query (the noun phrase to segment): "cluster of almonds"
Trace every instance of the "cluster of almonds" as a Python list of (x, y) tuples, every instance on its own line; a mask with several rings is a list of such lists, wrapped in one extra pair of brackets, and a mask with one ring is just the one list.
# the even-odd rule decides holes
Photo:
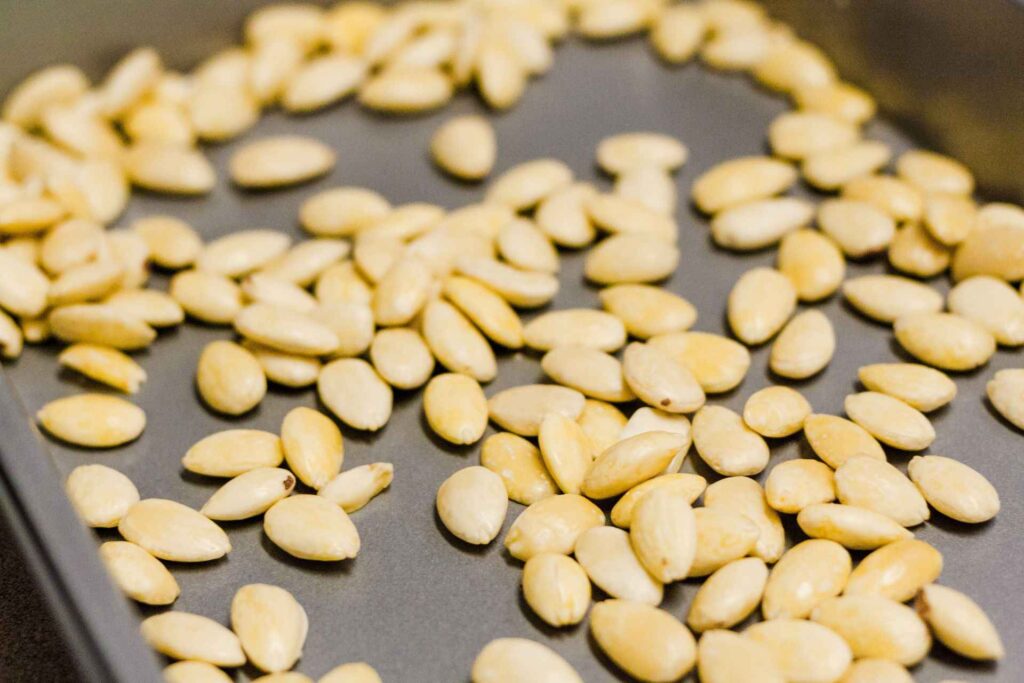
[[(191, 319), (233, 327), (242, 340), (211, 342), (199, 357), (196, 382), (204, 403), (218, 413), (242, 416), (261, 402), (270, 383), (317, 388), (325, 407), (354, 430), (380, 430), (392, 414), (392, 391), (423, 388), (426, 421), (441, 438), (456, 444), (476, 444), (491, 420), (504, 430), (484, 440), (480, 465), (456, 472), (437, 490), (438, 515), (455, 538), (487, 545), (502, 531), (509, 499), (527, 506), (507, 532), (504, 546), (524, 564), (524, 597), (540, 618), (554, 626), (578, 624), (590, 606), (591, 582), (610, 596), (590, 611), (594, 639), (614, 663), (640, 681), (675, 681), (697, 664), (703, 681), (905, 681), (936, 638), (968, 658), (999, 659), (1004, 650), (988, 618), (968, 597), (935, 583), (942, 555), (908, 531), (936, 511), (963, 522), (983, 523), (998, 512), (999, 496), (981, 474), (949, 457), (915, 456), (906, 475), (887, 463), (884, 448), (925, 451), (936, 437), (926, 413), (952, 401), (957, 387), (944, 372), (979, 368), (1002, 346), (1024, 345), (1024, 302), (1008, 283), (1024, 279), (1024, 209), (1008, 204), (975, 205), (971, 172), (952, 159), (921, 151), (906, 152), (888, 176), (889, 146), (860, 136), (875, 107), (869, 95), (839, 80), (825, 55), (744, 0), (710, 0), (672, 5), (655, 0), (406, 3), (394, 9), (350, 1), (328, 11), (305, 5), (274, 5), (252, 14), (245, 26), (246, 46), (217, 53), (188, 76), (167, 71), (149, 48), (131, 53), (94, 89), (74, 66), (51, 67), (27, 79), (5, 101), (0, 139), (0, 351), (15, 359), (24, 341), (66, 341), (60, 363), (121, 391), (135, 393), (147, 374), (126, 352), (148, 347), (160, 329)], [(686, 299), (656, 287), (679, 265), (674, 171), (686, 162), (687, 148), (666, 134), (629, 132), (600, 142), (597, 162), (616, 182), (602, 193), (555, 159), (541, 159), (512, 168), (491, 183), (484, 202), (451, 211), (423, 202), (394, 207), (372, 189), (329, 189), (305, 201), (298, 220), (312, 238), (295, 244), (276, 230), (245, 230), (205, 244), (191, 226), (171, 216), (143, 217), (128, 229), (104, 230), (122, 212), (131, 184), (158, 192), (199, 195), (213, 189), (216, 174), (195, 144), (230, 139), (250, 129), (266, 105), (300, 113), (328, 106), (355, 92), (363, 106), (392, 113), (432, 110), (471, 82), (494, 109), (514, 105), (530, 77), (551, 67), (551, 44), (571, 27), (588, 38), (609, 39), (645, 31), (662, 59), (677, 64), (696, 55), (716, 69), (750, 72), (760, 84), (791, 96), (796, 108), (773, 121), (767, 134), (773, 155), (719, 163), (694, 182), (692, 200), (711, 220), (711, 236), (721, 247), (742, 252), (778, 245), (777, 268), (754, 268), (736, 281), (725, 311), (735, 339), (690, 330), (698, 314)], [(165, 606), (178, 597), (177, 583), (159, 560), (198, 562), (223, 557), (231, 543), (214, 521), (263, 516), (267, 537), (296, 558), (337, 562), (359, 552), (359, 535), (348, 517), (391, 483), (392, 465), (381, 462), (342, 472), (343, 442), (335, 421), (313, 409), (295, 408), (276, 433), (237, 428), (207, 436), (184, 455), (187, 470), (228, 480), (199, 512), (169, 500), (143, 499), (125, 476), (100, 464), (77, 468), (67, 480), (69, 496), (90, 526), (117, 527), (126, 540), (102, 544), (101, 553), (117, 583), (136, 601)], [(225, 680), (218, 667), (251, 663), (268, 672), (286, 672), (300, 656), (307, 626), (303, 608), (280, 587), (242, 587), (232, 603), (233, 632), (201, 616), (172, 611), (145, 620), (143, 633), (156, 650), (185, 661), (167, 668), (168, 681)], [(847, 397), (845, 418), (819, 414), (790, 386), (771, 386), (750, 396), (741, 415), (705, 400), (740, 385), (750, 365), (749, 347), (771, 342), (770, 367), (780, 379), (812, 378), (831, 361), (836, 341), (829, 318), (809, 307), (840, 290), (855, 310), (892, 326), (898, 343), (926, 365), (881, 363), (859, 369), (866, 391)], [(135, 440), (146, 426), (141, 409), (112, 395), (80, 394), (45, 405), (37, 417), (48, 433), (80, 446), (111, 447)], [(314, 139), (283, 135), (245, 144), (230, 161), (232, 178), (239, 187), (279, 188), (318, 177), (334, 167), (334, 151)], [(471, 674), (475, 683), (581, 680), (557, 654), (532, 640), (497, 639), (481, 652)], [(438, 129), (430, 150), (440, 169), (464, 181), (485, 179), (495, 163), (498, 143), (486, 118), (460, 116)], [(558, 292), (559, 249), (586, 248), (585, 277), (600, 287), (603, 308), (548, 311), (523, 324), (518, 311), (546, 306)], [(483, 394), (498, 369), (492, 345), (543, 352), (542, 369), (554, 382)], [(1024, 370), (1003, 370), (988, 384), (990, 402), (1012, 423), (1024, 429)], [(772, 467), (763, 488), (751, 478), (769, 465), (768, 441), (802, 432), (821, 461), (795, 460)], [(706, 576), (683, 623), (659, 607), (665, 583)], [(845, 278), (845, 260), (882, 254), (903, 274)], [(721, 481), (679, 472), (691, 444)], [(345, 665), (320, 681), (379, 681), (364, 665)], [(801, 176), (814, 189), (840, 194), (817, 203), (786, 195)], [(808, 539), (788, 549), (779, 513), (792, 514)], [(174, 272), (168, 292), (145, 288), (150, 264)], [(958, 284), (944, 298), (920, 280), (949, 270)], [(766, 622), (732, 633), (760, 605)], [(628, 420), (613, 403), (644, 403)], [(592, 502), (617, 498), (610, 519)], [(849, 550), (871, 551), (854, 569)], [(297, 479), (318, 495), (292, 494)], [(916, 597), (919, 615), (901, 603)]]

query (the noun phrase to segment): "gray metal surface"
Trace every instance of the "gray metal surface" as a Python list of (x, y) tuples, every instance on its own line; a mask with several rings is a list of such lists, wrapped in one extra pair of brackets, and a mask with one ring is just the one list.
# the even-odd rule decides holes
[[(543, 640), (568, 659), (588, 681), (626, 680), (596, 652), (584, 626), (555, 632), (534, 619), (519, 595), (520, 567), (496, 544), (472, 550), (445, 534), (432, 508), (437, 485), (457, 469), (478, 462), (479, 447), (455, 448), (440, 443), (425, 431), (418, 394), (398, 394), (394, 419), (376, 436), (346, 430), (346, 468), (379, 460), (396, 464), (392, 488), (353, 516), (364, 543), (358, 559), (338, 565), (309, 563), (287, 557), (265, 539), (259, 520), (225, 525), (235, 548), (227, 559), (210, 564), (172, 567), (183, 591), (174, 608), (202, 613), (226, 623), (231, 596), (240, 585), (256, 581), (278, 584), (293, 592), (309, 613), (310, 632), (300, 670), (316, 678), (341, 661), (366, 660), (388, 681), (465, 681), (476, 652), (493, 637), (519, 636)], [(693, 178), (721, 159), (763, 151), (764, 125), (786, 106), (781, 99), (756, 90), (746, 79), (715, 74), (694, 65), (672, 70), (659, 65), (640, 41), (598, 47), (571, 41), (560, 48), (553, 72), (532, 84), (519, 108), (495, 118), (500, 150), (498, 171), (540, 155), (564, 159), (581, 177), (608, 186), (593, 167), (593, 147), (605, 134), (646, 128), (676, 135), (690, 146), (691, 159), (678, 175), (681, 266), (667, 286), (691, 299), (701, 314), (695, 329), (724, 332), (723, 299), (740, 273), (753, 266), (773, 263), (774, 250), (738, 257), (713, 248), (705, 223), (685, 203)], [(1023, 681), (1024, 600), (1015, 575), (1024, 558), (1020, 530), (1024, 524), (1024, 471), (1020, 459), (1024, 436), (999, 419), (983, 400), (984, 382), (999, 368), (1023, 365), (1021, 353), (1002, 350), (984, 370), (956, 377), (960, 393), (953, 405), (932, 415), (939, 436), (931, 452), (957, 457), (989, 476), (1003, 495), (1003, 509), (996, 521), (972, 528), (937, 516), (917, 533), (945, 553), (944, 583), (968, 591), (992, 616), (1008, 645), (1009, 657), (997, 667), (972, 665), (940, 648), (914, 673), (919, 680)], [(383, 192), (392, 202), (431, 201), (452, 208), (480, 199), (482, 187), (453, 184), (432, 169), (425, 152), (430, 133), (448, 116), (482, 109), (473, 96), (462, 95), (443, 112), (413, 119), (371, 117), (350, 104), (298, 120), (272, 112), (244, 140), (284, 131), (300, 131), (328, 142), (339, 152), (339, 164), (331, 176), (304, 187), (273, 193), (238, 193), (223, 180), (206, 200), (175, 200), (149, 196), (134, 197), (121, 223), (152, 213), (169, 212), (187, 219), (208, 238), (249, 227), (273, 227), (301, 237), (294, 218), (301, 201), (315, 192), (336, 185), (362, 185)], [(140, 359), (150, 378), (136, 398), (150, 418), (142, 439), (124, 448), (98, 452), (46, 443), (60, 477), (81, 463), (100, 462), (120, 469), (136, 482), (143, 496), (163, 496), (199, 507), (220, 482), (182, 472), (179, 458), (195, 441), (212, 432), (242, 425), (276, 431), (285, 413), (295, 405), (318, 405), (313, 391), (273, 391), (255, 412), (235, 421), (214, 416), (200, 405), (191, 381), (200, 348), (211, 340), (230, 337), (230, 330), (189, 324), (160, 338)], [(821, 307), (834, 323), (839, 337), (836, 358), (820, 377), (797, 385), (818, 411), (841, 413), (843, 396), (856, 388), (856, 369), (862, 364), (901, 358), (886, 327), (861, 319), (835, 298)], [(56, 347), (35, 348), (4, 369), (29, 414), (52, 398), (97, 387), (56, 367)], [(580, 257), (563, 253), (562, 290), (553, 306), (597, 306), (596, 290), (582, 283)], [(499, 375), (486, 393), (541, 378), (536, 354), (516, 353), (502, 356)], [(752, 369), (742, 387), (713, 401), (738, 409), (751, 392), (770, 383), (765, 348), (755, 351)], [(697, 585), (688, 581), (668, 588), (664, 607), (682, 618)], [(772, 442), (772, 463), (810, 454), (799, 438)], [(904, 149), (909, 140), (885, 124), (873, 124), (868, 132)], [(133, 640), (127, 639), (116, 659), (146, 661)], [(238, 142), (211, 150), (220, 169)], [(56, 547), (56, 562), (95, 564)], [(881, 262), (851, 265), (851, 274), (885, 270)], [(714, 478), (693, 453), (684, 468)], [(100, 580), (91, 587), (97, 596), (115, 598)], [(892, 452), (892, 461), (902, 465), (910, 456)], [(57, 506), (51, 526), (67, 511)], [(509, 522), (522, 509), (511, 504)]]

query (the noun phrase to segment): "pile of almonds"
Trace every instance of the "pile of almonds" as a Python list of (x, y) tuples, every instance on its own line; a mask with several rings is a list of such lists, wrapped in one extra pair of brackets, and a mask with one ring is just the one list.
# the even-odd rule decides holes
[[(88, 526), (116, 528), (124, 540), (101, 544), (100, 553), (118, 586), (141, 604), (171, 605), (181, 590), (163, 562), (210, 562), (230, 552), (232, 542), (216, 522), (262, 516), (267, 539), (295, 558), (333, 562), (355, 557), (361, 541), (350, 516), (391, 484), (394, 466), (383, 461), (342, 471), (345, 443), (335, 419), (354, 430), (382, 430), (392, 414), (393, 391), (423, 388), (425, 423), (447, 443), (481, 446), (480, 465), (462, 468), (437, 487), (437, 514), (456, 544), (488, 545), (502, 533), (510, 501), (525, 506), (505, 532), (504, 547), (523, 564), (523, 595), (531, 610), (553, 628), (588, 622), (596, 644), (613, 663), (637, 681), (675, 681), (695, 668), (705, 683), (906, 681), (936, 639), (964, 658), (995, 661), (1005, 653), (998, 634), (980, 607), (960, 591), (939, 584), (943, 555), (911, 532), (935, 511), (958, 522), (981, 524), (998, 514), (1000, 496), (982, 474), (951, 457), (915, 454), (904, 472), (888, 463), (885, 449), (925, 453), (937, 436), (927, 414), (953, 401), (958, 389), (948, 374), (982, 368), (999, 347), (1024, 346), (1024, 300), (1011, 284), (1024, 280), (1024, 208), (974, 202), (974, 177), (959, 161), (917, 149), (893, 158), (888, 144), (862, 137), (876, 107), (870, 95), (840, 80), (829, 58), (747, 0), (703, 0), (673, 4), (657, 0), (477, 0), (407, 3), (391, 8), (354, 0), (328, 10), (301, 4), (270, 5), (247, 18), (244, 45), (221, 51), (187, 74), (168, 71), (152, 48), (130, 52), (94, 87), (74, 65), (51, 66), (31, 76), (7, 95), (0, 125), (0, 356), (16, 360), (24, 342), (62, 341), (59, 364), (128, 395), (137, 392), (147, 373), (130, 355), (186, 319), (232, 328), (238, 339), (212, 341), (197, 358), (196, 387), (207, 408), (236, 417), (260, 405), (270, 385), (315, 388), (331, 416), (301, 406), (288, 413), (277, 433), (240, 427), (210, 434), (181, 459), (188, 472), (227, 480), (198, 512), (172, 500), (143, 499), (126, 475), (102, 464), (77, 467), (67, 479), (67, 494)], [(492, 109), (510, 108), (553, 62), (553, 44), (571, 31), (595, 41), (646, 33), (663, 62), (701, 60), (713, 69), (749, 73), (759, 85), (790, 97), (794, 108), (773, 120), (766, 134), (772, 155), (723, 160), (694, 181), (691, 202), (708, 217), (714, 244), (737, 253), (777, 247), (776, 268), (756, 267), (739, 276), (724, 305), (732, 338), (692, 330), (698, 311), (683, 297), (658, 287), (680, 264), (675, 173), (688, 159), (684, 143), (656, 131), (623, 133), (600, 141), (595, 160), (615, 185), (603, 193), (556, 158), (529, 160), (490, 180), (484, 202), (450, 210), (425, 202), (395, 206), (371, 188), (333, 187), (306, 200), (297, 219), (310, 238), (297, 243), (273, 229), (243, 230), (209, 242), (176, 216), (152, 215), (111, 231), (135, 187), (166, 194), (205, 195), (218, 181), (200, 146), (241, 136), (269, 106), (303, 114), (354, 96), (367, 109), (408, 114), (442, 107), (457, 89), (473, 87)], [(311, 680), (290, 670), (300, 657), (309, 624), (302, 606), (280, 587), (250, 583), (231, 602), (231, 629), (198, 615), (170, 610), (145, 619), (142, 634), (156, 650), (178, 661), (164, 671), (171, 682), (231, 680), (220, 669), (252, 664), (271, 681)], [(831, 321), (813, 305), (839, 293), (858, 314), (892, 327), (896, 342), (919, 363), (878, 363), (859, 368), (863, 391), (845, 397), (845, 417), (817, 413), (790, 381), (812, 378), (829, 365), (837, 345)], [(55, 400), (38, 411), (38, 422), (51, 436), (82, 447), (108, 448), (130, 443), (146, 429), (145, 412), (109, 394), (82, 393)], [(246, 142), (229, 161), (231, 180), (240, 188), (273, 189), (320, 178), (336, 165), (335, 151), (311, 137), (283, 135)], [(582, 680), (567, 662), (540, 642), (506, 637), (487, 644), (472, 667), (473, 683)], [(500, 147), (485, 116), (451, 118), (436, 131), (428, 150), (439, 169), (462, 182), (489, 179)], [(599, 289), (602, 309), (545, 310), (523, 323), (520, 313), (547, 306), (559, 291), (560, 250), (586, 249), (584, 277)], [(494, 348), (533, 350), (550, 382), (483, 392), (499, 370)], [(752, 348), (768, 344), (776, 384), (749, 395), (741, 414), (708, 401), (744, 382)], [(1024, 430), (1024, 369), (1007, 369), (988, 382), (988, 400), (1007, 422)], [(660, 608), (666, 583), (703, 578), (683, 620)], [(816, 457), (769, 466), (771, 440), (802, 434)], [(379, 682), (369, 665), (353, 662), (324, 675), (319, 683)], [(894, 273), (846, 278), (846, 261), (885, 254)], [(679, 472), (692, 446), (719, 480)], [(167, 291), (147, 287), (151, 266), (172, 273)], [(948, 272), (956, 284), (944, 297), (925, 280)], [(830, 196), (819, 201), (787, 194), (800, 182)], [(788, 539), (780, 515), (792, 515), (807, 540)], [(734, 633), (759, 608), (764, 620)], [(609, 596), (592, 606), (592, 584)]]

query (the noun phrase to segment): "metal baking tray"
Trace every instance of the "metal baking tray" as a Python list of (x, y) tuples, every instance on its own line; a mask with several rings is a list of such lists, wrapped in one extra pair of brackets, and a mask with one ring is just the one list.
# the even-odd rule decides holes
[[(436, 488), (453, 471), (478, 462), (479, 446), (458, 449), (440, 442), (426, 431), (417, 393), (397, 393), (393, 420), (377, 435), (346, 430), (346, 466), (391, 460), (396, 471), (393, 487), (353, 516), (364, 543), (357, 559), (339, 564), (308, 563), (284, 555), (264, 537), (259, 519), (226, 525), (235, 550), (221, 562), (171, 567), (183, 590), (174, 608), (197, 612), (226, 623), (231, 596), (240, 585), (256, 581), (281, 585), (294, 593), (310, 615), (309, 638), (297, 669), (315, 678), (343, 661), (368, 660), (387, 681), (465, 681), (476, 653), (495, 636), (520, 636), (544, 641), (565, 657), (587, 681), (627, 680), (597, 650), (585, 626), (554, 630), (535, 619), (519, 594), (520, 567), (498, 543), (471, 549), (448, 536), (433, 511)], [(62, 493), (62, 479), (75, 465), (93, 462), (109, 464), (130, 476), (144, 496), (164, 496), (198, 507), (221, 482), (184, 473), (179, 460), (187, 448), (210, 432), (241, 426), (277, 431), (285, 412), (297, 405), (317, 406), (315, 392), (272, 389), (258, 410), (237, 420), (214, 416), (199, 403), (191, 380), (200, 348), (209, 341), (232, 336), (229, 329), (189, 324), (161, 336), (140, 358), (150, 377), (135, 399), (148, 413), (149, 425), (137, 443), (107, 451), (80, 450), (45, 439), (31, 424), (34, 411), (53, 398), (98, 387), (57, 369), (55, 346), (34, 347), (0, 371), (0, 506), (74, 656), (76, 671), (58, 674), (70, 680), (139, 682), (158, 679), (158, 665), (137, 634), (137, 620), (153, 611), (128, 604), (111, 586), (96, 555), (94, 534), (81, 528)], [(714, 73), (696, 64), (670, 69), (654, 60), (644, 40), (590, 45), (571, 38), (559, 47), (553, 71), (532, 83), (518, 108), (494, 118), (500, 149), (497, 171), (542, 155), (564, 159), (580, 177), (608, 186), (592, 162), (596, 143), (607, 134), (645, 128), (681, 137), (692, 153), (678, 177), (681, 266), (666, 286), (692, 300), (701, 314), (695, 329), (724, 333), (723, 299), (740, 273), (753, 266), (774, 263), (774, 250), (738, 256), (714, 248), (706, 223), (685, 201), (694, 178), (719, 160), (763, 151), (765, 125), (788, 105), (742, 77)], [(863, 2), (772, 0), (769, 8), (835, 55), (845, 76), (878, 92), (884, 107), (909, 128), (897, 128), (885, 115), (866, 132), (900, 149), (927, 143), (959, 154), (974, 166), (989, 196), (1023, 200), (1020, 160), (1024, 157), (1024, 8), (1007, 0)], [(1022, 353), (1001, 349), (985, 369), (957, 376), (958, 399), (932, 416), (939, 436), (931, 452), (955, 456), (986, 474), (1002, 493), (1003, 512), (991, 523), (970, 528), (937, 515), (916, 532), (946, 556), (942, 582), (966, 590), (989, 612), (1002, 634), (1010, 654), (997, 666), (973, 664), (938, 647), (914, 673), (918, 680), (1024, 681), (1024, 596), (1017, 573), (1024, 560), (1023, 434), (999, 418), (983, 399), (985, 382), (997, 369), (1023, 365)], [(350, 103), (310, 116), (292, 119), (272, 111), (244, 139), (297, 130), (330, 143), (340, 155), (332, 175), (298, 188), (270, 193), (238, 193), (224, 178), (206, 200), (182, 200), (137, 194), (119, 223), (159, 211), (179, 215), (210, 238), (243, 228), (267, 226), (301, 237), (296, 221), (297, 206), (312, 193), (337, 185), (361, 185), (380, 191), (393, 202), (430, 201), (452, 208), (481, 199), (483, 187), (453, 183), (432, 169), (426, 153), (429, 136), (440, 122), (457, 113), (484, 111), (474, 94), (463, 94), (441, 112), (412, 118), (371, 116)], [(34, 68), (64, 59), (84, 65), (95, 77), (134, 44), (154, 44), (172, 66), (184, 68), (237, 38), (241, 18), (259, 2), (208, 3), (93, 0), (16, 2), (0, 1), (1, 92)], [(854, 389), (859, 365), (902, 358), (888, 328), (859, 317), (835, 297), (820, 307), (836, 325), (839, 350), (823, 375), (798, 385), (817, 411), (841, 414), (843, 397)], [(599, 305), (595, 289), (583, 284), (581, 256), (564, 252), (557, 307)], [(486, 392), (542, 379), (535, 353), (501, 355), (499, 375)], [(773, 382), (761, 347), (741, 388), (713, 400), (738, 410), (749, 393)], [(663, 607), (682, 618), (697, 585), (687, 581), (668, 587)], [(800, 437), (772, 442), (772, 462), (811, 455)], [(850, 275), (886, 270), (883, 260), (850, 264)], [(208, 150), (221, 170), (238, 141)], [(692, 453), (684, 469), (714, 477)], [(10, 680), (45, 680), (12, 670)], [(893, 463), (906, 463), (907, 454), (890, 453)], [(238, 681), (258, 675), (246, 668)], [(511, 504), (509, 522), (522, 509)]]

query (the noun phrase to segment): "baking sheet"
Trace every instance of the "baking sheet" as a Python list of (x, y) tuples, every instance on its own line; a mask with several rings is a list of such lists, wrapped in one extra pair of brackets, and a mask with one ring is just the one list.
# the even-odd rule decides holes
[[(494, 637), (517, 636), (542, 640), (564, 656), (587, 681), (627, 680), (597, 652), (584, 624), (572, 629), (552, 630), (533, 617), (519, 594), (520, 564), (508, 557), (499, 541), (484, 549), (469, 548), (446, 534), (432, 509), (437, 486), (455, 470), (478, 462), (479, 445), (462, 449), (441, 443), (426, 431), (418, 393), (398, 393), (394, 418), (381, 433), (370, 435), (346, 429), (345, 468), (376, 461), (395, 463), (392, 488), (352, 516), (364, 543), (357, 559), (339, 564), (308, 563), (283, 554), (263, 536), (260, 519), (225, 525), (234, 548), (226, 560), (199, 565), (172, 565), (183, 592), (174, 608), (200, 613), (226, 623), (233, 591), (248, 582), (276, 583), (292, 592), (309, 613), (310, 631), (299, 670), (315, 678), (339, 663), (364, 659), (388, 681), (464, 681), (477, 652)], [(696, 65), (668, 69), (653, 59), (644, 41), (609, 44), (592, 45), (571, 41), (559, 48), (553, 71), (530, 86), (520, 106), (494, 119), (500, 148), (497, 172), (534, 157), (553, 156), (567, 162), (580, 177), (610, 186), (593, 166), (594, 147), (602, 137), (616, 132), (649, 129), (676, 135), (690, 147), (690, 160), (678, 175), (681, 264), (667, 287), (692, 301), (701, 315), (694, 329), (724, 332), (724, 299), (740, 273), (754, 266), (773, 264), (774, 250), (739, 256), (715, 249), (704, 221), (686, 203), (692, 179), (721, 159), (763, 152), (765, 124), (787, 107), (782, 99), (755, 89), (746, 78), (712, 73)], [(160, 211), (181, 216), (210, 239), (243, 228), (270, 227), (302, 237), (295, 220), (300, 203), (315, 192), (338, 185), (366, 186), (382, 193), (394, 203), (431, 200), (451, 209), (481, 199), (484, 188), (453, 183), (432, 169), (425, 148), (438, 123), (456, 114), (483, 111), (474, 95), (462, 95), (439, 113), (410, 119), (373, 116), (350, 104), (298, 119), (271, 112), (244, 139), (210, 150), (222, 176), (216, 191), (204, 201), (136, 195), (119, 224)], [(937, 546), (946, 557), (942, 583), (964, 590), (989, 611), (1010, 651), (999, 667), (971, 664), (938, 646), (915, 674), (918, 680), (1023, 681), (1024, 595), (1018, 588), (1017, 570), (1024, 558), (1019, 531), (1024, 525), (1023, 435), (997, 417), (983, 399), (985, 382), (997, 369), (1022, 365), (1021, 353), (1001, 350), (986, 369), (956, 377), (960, 394), (952, 405), (930, 415), (939, 435), (930, 452), (957, 457), (988, 476), (1002, 493), (1003, 512), (991, 523), (972, 528), (936, 516), (916, 534)], [(179, 458), (194, 442), (215, 431), (242, 426), (277, 431), (286, 412), (297, 405), (318, 406), (314, 391), (271, 390), (259, 409), (237, 420), (214, 416), (201, 405), (191, 382), (199, 352), (207, 342), (232, 336), (229, 329), (190, 324), (161, 335), (151, 349), (138, 357), (150, 377), (135, 399), (147, 412), (150, 424), (137, 443), (109, 451), (88, 451), (47, 443), (61, 476), (82, 463), (103, 462), (128, 474), (145, 497), (169, 497), (198, 508), (221, 482), (183, 472)], [(229, 187), (222, 170), (237, 145), (264, 135), (295, 131), (327, 141), (339, 152), (339, 165), (329, 177), (299, 188), (269, 193), (240, 193)], [(841, 413), (843, 397), (856, 389), (856, 369), (863, 364), (902, 359), (887, 327), (862, 319), (835, 298), (820, 307), (837, 327), (838, 351), (828, 370), (810, 382), (794, 383), (819, 412)], [(56, 367), (57, 347), (29, 348), (20, 360), (3, 368), (30, 414), (51, 399), (97, 387)], [(598, 306), (596, 290), (583, 284), (581, 256), (562, 253), (562, 289), (552, 307)], [(487, 394), (542, 378), (536, 353), (503, 354), (498, 378), (486, 388)], [(750, 393), (773, 382), (766, 369), (767, 347), (755, 351), (748, 379), (736, 390), (712, 401), (739, 410)], [(685, 582), (668, 587), (662, 607), (683, 619), (697, 583)], [(799, 437), (772, 442), (772, 464), (811, 454)], [(891, 127), (875, 122), (867, 132), (903, 150), (909, 141)], [(884, 271), (883, 262), (850, 265), (849, 275)], [(715, 480), (693, 451), (684, 468)], [(910, 456), (891, 452), (892, 462), (902, 465)], [(506, 527), (522, 508), (512, 503)], [(257, 675), (247, 668), (238, 680)]]

